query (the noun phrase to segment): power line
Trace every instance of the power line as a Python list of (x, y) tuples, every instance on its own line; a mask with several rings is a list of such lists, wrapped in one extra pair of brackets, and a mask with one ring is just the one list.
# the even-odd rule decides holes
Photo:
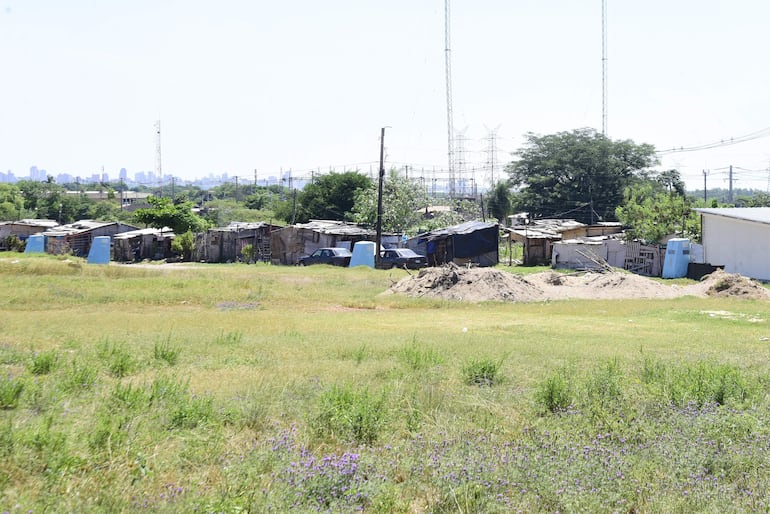
[(687, 147), (672, 148), (667, 150), (658, 151), (656, 155), (667, 155), (671, 154), (704, 150), (716, 148), (738, 144), (770, 136), (770, 127), (768, 127), (757, 131), (737, 137), (705, 144)]

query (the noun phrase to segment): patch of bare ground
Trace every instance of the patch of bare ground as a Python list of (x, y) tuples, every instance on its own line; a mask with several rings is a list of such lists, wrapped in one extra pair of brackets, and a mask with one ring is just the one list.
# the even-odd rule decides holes
[(550, 271), (524, 276), (517, 275), (492, 268), (462, 268), (451, 264), (446, 266), (423, 269), (418, 274), (403, 278), (392, 286), (387, 292), (417, 297), (426, 297), (473, 302), (487, 301), (532, 302), (575, 298), (596, 299), (673, 298), (683, 296), (715, 296), (770, 300), (770, 292), (758, 282), (739, 275), (719, 271), (705, 277), (700, 282), (684, 286), (666, 284), (650, 278), (622, 271), (592, 272), (567, 274)]

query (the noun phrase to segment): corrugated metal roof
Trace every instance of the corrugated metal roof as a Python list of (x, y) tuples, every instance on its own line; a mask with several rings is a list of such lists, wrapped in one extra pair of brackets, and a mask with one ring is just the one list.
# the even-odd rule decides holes
[(750, 208), (700, 208), (694, 209), (697, 213), (718, 216), (766, 224), (770, 224), (770, 207), (754, 207)]
[(432, 238), (441, 236), (463, 234), (467, 234), (481, 230), (493, 228), (497, 226), (497, 224), (477, 221), (471, 221), (444, 228), (431, 231), (421, 235), (423, 237)]

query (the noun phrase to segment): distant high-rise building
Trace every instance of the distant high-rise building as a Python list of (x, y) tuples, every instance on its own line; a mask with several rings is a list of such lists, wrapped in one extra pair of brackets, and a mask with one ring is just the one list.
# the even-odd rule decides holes
[(119, 180), (125, 182), (127, 181), (128, 177), (127, 171), (125, 168), (121, 168), (119, 172)]
[(110, 174), (102, 172), (100, 181), (104, 183), (108, 183), (109, 181), (109, 175)]

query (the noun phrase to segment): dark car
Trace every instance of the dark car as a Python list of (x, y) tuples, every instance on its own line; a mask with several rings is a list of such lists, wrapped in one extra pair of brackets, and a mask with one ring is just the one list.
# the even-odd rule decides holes
[(308, 256), (301, 257), (299, 260), (299, 264), (303, 266), (315, 264), (327, 264), (346, 267), (349, 265), (352, 256), (350, 251), (344, 248), (332, 247), (334, 248), (320, 248), (316, 250)]
[(378, 267), (382, 269), (390, 269), (396, 267), (400, 268), (417, 269), (428, 266), (427, 258), (414, 252), (413, 250), (405, 248), (399, 248), (395, 249), (387, 249), (382, 251)]

